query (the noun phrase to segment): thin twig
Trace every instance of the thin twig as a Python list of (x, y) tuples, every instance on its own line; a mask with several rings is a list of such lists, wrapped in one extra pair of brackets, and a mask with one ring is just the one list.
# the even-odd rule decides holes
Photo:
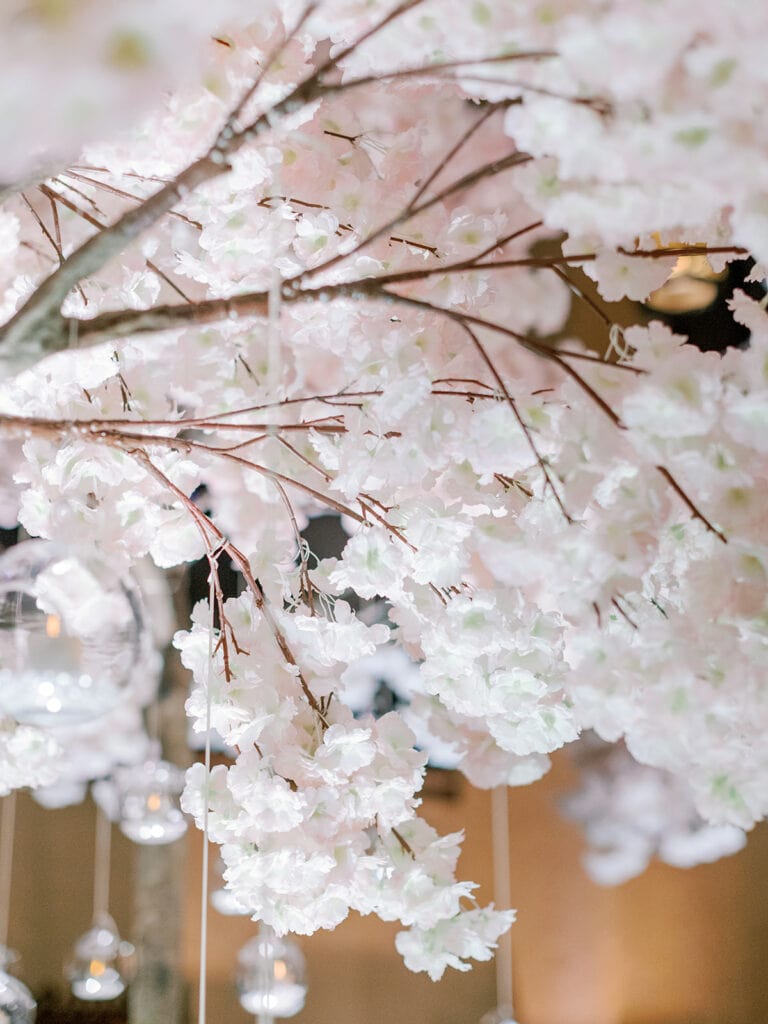
[(554, 497), (559, 509), (569, 524), (575, 522), (567, 510), (554, 483), (549, 467), (539, 452), (531, 431), (522, 416), (503, 379), (479, 338), (467, 323), (461, 324), (476, 350), (491, 373), (514, 416), (521, 430), (544, 477), (546, 483)]
[(667, 468), (660, 465), (656, 465), (657, 470), (687, 506), (695, 518), (701, 521), (707, 529), (716, 536), (724, 543), (728, 543), (727, 538), (722, 531), (713, 525), (710, 521), (699, 509)]

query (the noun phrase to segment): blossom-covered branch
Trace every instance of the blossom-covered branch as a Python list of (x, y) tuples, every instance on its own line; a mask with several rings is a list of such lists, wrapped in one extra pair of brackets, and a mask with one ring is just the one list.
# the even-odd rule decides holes
[[(745, 829), (768, 812), (764, 685), (768, 567), (764, 509), (768, 483), (768, 315), (760, 298), (766, 250), (761, 177), (750, 170), (766, 158), (764, 138), (734, 113), (763, 54), (727, 4), (682, 10), (659, 42), (642, 1), (556, 4), (544, 20), (534, 5), (377, 0), (270, 1), (257, 24), (241, 0), (230, 0), (230, 26), (209, 49), (201, 86), (179, 79), (137, 126), (108, 138), (105, 126), (39, 152), (72, 153), (71, 167), (6, 199), (0, 208), (0, 361), (8, 376), (0, 382), (0, 511), (31, 534), (97, 549), (118, 575), (148, 555), (162, 569), (205, 557), (214, 580), (213, 609), (201, 606), (175, 640), (194, 681), (186, 710), (199, 731), (211, 720), (237, 755), (229, 766), (190, 772), (184, 804), (222, 846), (229, 885), (243, 905), (281, 931), (334, 927), (352, 908), (404, 923), (397, 945), (409, 966), (433, 975), (489, 954), (512, 913), (468, 906), (473, 884), (456, 881), (457, 837), (439, 837), (416, 816), (425, 756), (415, 748), (439, 741), (449, 760), (480, 786), (532, 783), (548, 769), (549, 755), (590, 728), (654, 769), (674, 773), (688, 806), (710, 820)], [(639, 301), (686, 273), (728, 304), (750, 346), (707, 354), (656, 321), (619, 330), (610, 302)], [(11, 723), (0, 788), (55, 776), (51, 744)], [(375, 720), (357, 700), (374, 692), (382, 663), (395, 666), (403, 709)], [(327, 558), (311, 550), (309, 520), (335, 515), (343, 541)], [(563, 338), (572, 297), (588, 304), (596, 336)], [(233, 558), (245, 590), (227, 601), (216, 577), (222, 552)], [(600, 299), (584, 299), (577, 271), (593, 279)], [(744, 289), (725, 281), (737, 259)], [(5, 179), (25, 180), (31, 161)]]

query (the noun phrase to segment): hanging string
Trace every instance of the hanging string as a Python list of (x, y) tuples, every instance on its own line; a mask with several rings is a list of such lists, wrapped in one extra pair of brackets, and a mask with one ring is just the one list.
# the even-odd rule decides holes
[[(268, 353), (268, 365), (267, 382), (270, 401), (283, 397), (278, 391), (282, 376), (282, 365), (280, 323), (282, 304), (282, 294), (283, 278), (278, 263), (280, 232), (282, 218), (276, 211), (272, 211), (270, 217), (270, 248), (273, 254), (272, 268), (268, 296), (268, 329), (267, 333)], [(278, 195), (282, 194), (282, 170), (279, 162), (273, 171), (273, 187)]]
[(268, 1011), (274, 976), (274, 946), (273, 942), (274, 934), (273, 930), (262, 921), (259, 925), (259, 936), (261, 940), (261, 956), (260, 967), (263, 1009), (257, 1016), (257, 1024), (274, 1024), (274, 1018)]
[(147, 734), (149, 742), (148, 747), (148, 756), (150, 760), (159, 761), (162, 757), (162, 747), (160, 739), (160, 700), (157, 694), (148, 706), (145, 713)]
[(111, 822), (105, 813), (97, 806), (96, 813), (95, 846), (93, 902), (93, 913), (95, 923), (108, 914), (109, 905), (111, 849)]
[[(511, 906), (508, 790), (506, 786), (498, 786), (492, 790), (492, 839), (494, 886), (494, 900), (497, 907), (505, 909)], [(500, 937), (495, 960), (496, 972), (497, 1007), (512, 1018), (513, 1014), (512, 936), (508, 931)]]
[[(278, 390), (282, 375), (282, 362), (280, 324), (282, 304), (282, 289), (283, 281), (277, 258), (279, 249), (281, 218), (273, 211), (270, 220), (271, 249), (273, 253), (273, 261), (268, 298), (268, 382), (269, 394), (272, 399), (280, 397)], [(273, 178), (274, 189), (279, 196), (282, 192), (282, 181), (281, 166), (278, 164), (274, 171)], [(257, 1015), (257, 1024), (273, 1024), (274, 1018), (264, 1009)], [(268, 1005), (268, 998), (271, 985), (271, 973), (263, 978), (265, 997), (265, 1005)], [(269, 939), (271, 931), (261, 922), (259, 928), (259, 936)], [(266, 965), (262, 964), (262, 968), (266, 973)]]
[(202, 881), (201, 888), (200, 935), (199, 985), (198, 994), (198, 1024), (206, 1024), (207, 975), (208, 894), (209, 856), (209, 794), (211, 763), (211, 715), (214, 647), (213, 642), (214, 624), (215, 581), (214, 577), (215, 563), (211, 562), (209, 581), (209, 629), (206, 693), (205, 749), (204, 753), (205, 775), (203, 814)]
[(2, 811), (0, 817), (0, 950), (7, 947), (10, 912), (11, 885), (16, 804), (16, 793), (13, 791), (2, 800)]

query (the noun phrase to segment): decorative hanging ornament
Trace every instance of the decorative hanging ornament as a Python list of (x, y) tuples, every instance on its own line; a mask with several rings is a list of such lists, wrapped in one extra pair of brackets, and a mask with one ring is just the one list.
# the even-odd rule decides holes
[(74, 996), (85, 1001), (107, 1001), (118, 997), (126, 988), (132, 968), (134, 946), (121, 940), (114, 921), (108, 912), (110, 879), (111, 839), (111, 821), (97, 808), (95, 838), (93, 916), (93, 926), (77, 940), (72, 958), (65, 970)]
[(134, 953), (134, 946), (121, 940), (113, 919), (105, 912), (98, 914), (92, 927), (76, 941), (73, 957), (66, 969), (73, 994), (79, 999), (86, 1001), (105, 1001), (117, 998), (124, 992), (128, 982), (130, 960)]
[(76, 552), (53, 542), (30, 539), (10, 548), (0, 556), (0, 712), (23, 723), (46, 727), (76, 724), (100, 717), (115, 707), (129, 683), (132, 670), (139, 659), (142, 630), (141, 603), (137, 592), (91, 553)]
[(26, 986), (8, 972), (7, 968), (18, 960), (18, 955), (6, 946), (10, 916), (10, 902), (15, 821), (16, 793), (11, 793), (2, 800), (2, 809), (0, 813), (0, 1023), (5, 1024), (34, 1024), (37, 1006), (35, 1001)]
[(0, 1021), (4, 1024), (34, 1024), (36, 1013), (37, 1005), (30, 992), (24, 984), (7, 972), (6, 968), (17, 959), (16, 954), (3, 945), (0, 949)]
[(513, 1018), (511, 1010), (501, 1008), (497, 1008), (483, 1015), (479, 1024), (518, 1024)]
[(183, 836), (187, 829), (187, 820), (180, 806), (180, 797), (184, 784), (184, 772), (171, 763), (160, 759), (158, 750), (156, 757), (139, 765), (120, 768), (115, 773), (115, 781), (118, 789), (120, 810), (120, 829), (131, 840), (141, 845), (162, 845), (174, 842)]
[(262, 925), (258, 934), (243, 947), (238, 954), (237, 986), (241, 1005), (248, 1012), (258, 1016), (284, 1018), (294, 1016), (304, 1007), (307, 991), (305, 976), (305, 961), (300, 949), (295, 942), (275, 936), (272, 930)]

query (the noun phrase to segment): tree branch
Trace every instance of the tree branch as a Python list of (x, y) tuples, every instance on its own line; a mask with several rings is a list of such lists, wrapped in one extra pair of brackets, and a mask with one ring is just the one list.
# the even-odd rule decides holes
[[(272, 127), (276, 120), (326, 93), (334, 92), (347, 86), (324, 84), (320, 77), (338, 61), (338, 56), (327, 61), (268, 111), (260, 114), (253, 123), (238, 131), (233, 130), (232, 121), (253, 93), (253, 88), (242, 98), (227, 118), (207, 152), (191, 164), (174, 179), (135, 208), (126, 212), (112, 225), (99, 231), (68, 257), (50, 277), (43, 282), (0, 332), (0, 343), (5, 349), (4, 358), (18, 359), (28, 365), (45, 355), (67, 347), (69, 336), (68, 324), (59, 311), (68, 293), (84, 279), (100, 269), (183, 198), (202, 184), (229, 171), (228, 159), (245, 143), (253, 141)], [(423, 0), (407, 0), (347, 48), (341, 56), (346, 55), (401, 14), (415, 6)], [(270, 61), (270, 65), (292, 37), (292, 31)], [(299, 21), (300, 26), (313, 8), (311, 4)]]
[(561, 512), (569, 524), (574, 523), (573, 519), (568, 512), (554, 483), (550, 469), (539, 451), (529, 427), (524, 420), (516, 404), (495, 365), (476, 333), (464, 322), (463, 327), (484, 363), (492, 375), (511, 410), (526, 440), (550, 490)]

